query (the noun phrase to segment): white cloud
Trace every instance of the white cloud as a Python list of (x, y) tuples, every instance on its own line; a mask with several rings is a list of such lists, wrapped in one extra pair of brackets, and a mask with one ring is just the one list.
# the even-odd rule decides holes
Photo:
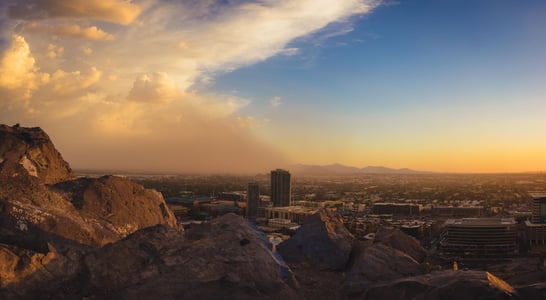
[(272, 98), (271, 97), (270, 102), (271, 106), (276, 107), (280, 106), (282, 104), (282, 100), (281, 97), (277, 96), (276, 96)]
[(281, 51), (281, 55), (282, 54), (286, 56), (292, 56), (296, 55), (300, 53), (300, 49), (296, 48), (286, 48)]
[[(224, 71), (234, 68), (259, 62), (277, 54), (296, 54), (297, 50), (293, 48), (285, 49), (289, 42), (296, 38), (308, 35), (334, 22), (344, 21), (352, 15), (366, 13), (376, 5), (376, 1), (356, 1), (352, 0), (342, 1), (318, 0), (287, 0), (283, 1), (261, 1), (253, 3), (243, 3), (221, 10), (219, 14), (209, 18), (206, 22), (202, 22), (197, 16), (179, 21), (181, 25), (180, 35), (183, 39), (184, 43), (183, 55), (189, 55), (197, 62), (197, 66), (206, 70), (220, 70)], [(180, 16), (172, 14), (166, 14), (166, 18), (176, 18)], [(187, 8), (186, 4), (179, 9), (183, 10)], [(192, 30), (183, 30), (190, 27)], [(208, 15), (209, 11), (202, 14)]]

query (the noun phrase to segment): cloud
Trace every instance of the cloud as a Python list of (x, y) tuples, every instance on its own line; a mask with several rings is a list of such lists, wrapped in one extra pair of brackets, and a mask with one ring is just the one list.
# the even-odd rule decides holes
[(281, 97), (277, 96), (276, 96), (272, 98), (271, 97), (270, 102), (271, 106), (276, 107), (280, 106), (282, 104), (282, 100)]
[[(285, 1), (261, 1), (253, 3), (241, 3), (222, 9), (210, 18), (210, 10), (217, 9), (213, 6), (204, 11), (200, 10), (202, 15), (208, 16), (207, 22), (202, 22), (199, 15), (189, 16), (184, 16), (178, 21), (180, 28), (179, 34), (184, 39), (182, 54), (192, 56), (199, 66), (205, 70), (220, 70), (225, 71), (261, 61), (278, 54), (293, 55), (297, 53), (297, 48), (286, 48), (289, 42), (297, 38), (311, 34), (332, 23), (346, 20), (351, 16), (368, 12), (377, 5), (376, 1), (328, 1), (306, 0), (287, 0)], [(183, 3), (178, 9), (166, 8), (173, 11), (186, 10), (193, 11), (189, 4)], [(176, 14), (163, 12), (165, 18), (181, 18)], [(192, 30), (183, 30), (190, 27)]]
[(8, 0), (8, 14), (11, 18), (15, 18), (28, 20), (64, 17), (79, 18), (87, 18), (104, 21), (127, 25), (133, 21), (141, 12), (141, 8), (129, 0), (72, 0), (68, 1), (64, 0)]
[(67, 72), (62, 70), (58, 70), (53, 73), (48, 75), (46, 80), (44, 80), (44, 84), (37, 90), (34, 96), (36, 101), (65, 101), (83, 95), (88, 92), (88, 89), (100, 81), (103, 72), (94, 67), (92, 67), (86, 72), (77, 71)]
[(251, 116), (247, 116), (245, 117), (238, 117), (235, 119), (237, 127), (242, 128), (250, 128), (252, 129), (257, 127), (257, 126), (253, 117)]
[(53, 44), (49, 44), (48, 46), (48, 50), (47, 57), (52, 58), (52, 59), (55, 58), (62, 56), (62, 55), (64, 52), (64, 47), (60, 47)]
[(147, 74), (143, 74), (137, 77), (133, 84), (132, 88), (129, 92), (127, 99), (135, 101), (148, 102), (160, 102), (167, 103), (172, 101), (176, 95), (176, 87), (173, 81), (169, 78), (167, 74), (163, 72), (155, 72)]
[(34, 90), (36, 90), (41, 82), (47, 79), (47, 75), (38, 72), (35, 59), (32, 54), (29, 46), (23, 37), (18, 35), (13, 35), (9, 46), (3, 51), (0, 62), (0, 92), (5, 93), (10, 90), (9, 96), (19, 98), (28, 99)]
[(55, 35), (68, 37), (100, 41), (111, 41), (115, 39), (113, 35), (105, 32), (95, 26), (92, 26), (84, 28), (77, 25), (54, 25), (44, 24), (36, 22), (33, 22), (24, 27), (25, 29), (33, 32), (46, 32)]
[(282, 54), (286, 56), (292, 56), (296, 55), (300, 53), (300, 49), (296, 48), (286, 48), (281, 51), (281, 55)]
[[(319, 33), (326, 36), (338, 22), (348, 24), (352, 16), (369, 12), (378, 2), (365, 0), (330, 0), (230, 1), (203, 0), (198, 1), (143, 0), (138, 2), (115, 0), (76, 0), (72, 1), (50, 0), (8, 0), (8, 20), (2, 32), (18, 32), (0, 58), (0, 92), (5, 96), (17, 95), (27, 100), (11, 104), (10, 109), (0, 109), (0, 118), (3, 122), (42, 127), (47, 130), (67, 160), (78, 168), (106, 168), (200, 172), (262, 171), (283, 165), (287, 161), (277, 147), (264, 141), (260, 135), (270, 121), (266, 115), (254, 111), (250, 100), (231, 94), (213, 93), (210, 89), (218, 75), (280, 55), (299, 55), (304, 51), (291, 45), (294, 40)], [(279, 96), (270, 99), (271, 106), (277, 107), (283, 103)]]

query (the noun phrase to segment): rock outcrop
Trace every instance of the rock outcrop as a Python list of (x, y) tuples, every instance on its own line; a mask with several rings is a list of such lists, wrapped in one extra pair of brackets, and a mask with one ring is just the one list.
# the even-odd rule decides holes
[(31, 176), (38, 178), (40, 182), (47, 184), (56, 183), (76, 178), (74, 174), (67, 163), (63, 159), (61, 155), (55, 148), (48, 135), (40, 127), (31, 128), (27, 128), (16, 125), (12, 127), (4, 125), (0, 125), (0, 168), (6, 167), (13, 164), (18, 164), (23, 167), (21, 170)]
[[(293, 287), (298, 286), (290, 271), (283, 263), (276, 259), (265, 240), (241, 217), (231, 213), (200, 227), (191, 229), (184, 233), (164, 225), (158, 225), (140, 230), (115, 243), (99, 248), (68, 252), (64, 254), (51, 251), (46, 254), (28, 253), (30, 263), (23, 264), (23, 271), (19, 271), (13, 266), (18, 265), (22, 255), (0, 249), (0, 259), (10, 263), (2, 266), (2, 279), (7, 278), (0, 293), (10, 298), (59, 299), (200, 299), (298, 299), (296, 292)], [(13, 276), (9, 277), (9, 270)]]
[(391, 281), (395, 279), (423, 274), (425, 270), (421, 265), (410, 256), (403, 252), (380, 243), (368, 246), (362, 243), (354, 249), (352, 265), (346, 273), (346, 277), (343, 281), (342, 288), (345, 294), (351, 296), (359, 296), (371, 286), (376, 283), (380, 282)]
[(2, 160), (0, 167), (0, 242), (46, 254), (49, 244), (61, 249), (67, 245), (82, 244), (93, 246), (101, 246), (118, 240), (139, 229), (159, 224), (164, 224), (178, 228), (174, 215), (168, 208), (161, 194), (123, 178), (108, 176), (96, 179), (75, 179), (69, 165), (64, 161), (47, 136), (40, 128), (25, 128), (17, 126), (11, 127), (0, 125), (0, 156)]
[(512, 299), (517, 296), (517, 291), (507, 283), (487, 272), (481, 271), (458, 271), (446, 270), (419, 276), (405, 278), (375, 285), (369, 288), (362, 298), (367, 299), (395, 300), (412, 299), (420, 300), (429, 299), (455, 300), (462, 299)]
[(186, 231), (184, 235), (163, 226), (146, 229), (138, 232), (115, 244), (105, 247), (85, 260), (91, 274), (91, 281), (94, 286), (116, 290), (120, 297), (130, 299), (139, 298), (184, 299), (257, 299), (261, 298), (284, 299), (295, 299), (296, 295), (290, 285), (297, 285), (289, 269), (276, 259), (263, 238), (242, 217), (232, 214), (227, 214), (205, 225)]
[(307, 218), (304, 224), (297, 230), (295, 235), (277, 246), (277, 248), (286, 262), (293, 263), (308, 262), (320, 269), (340, 270), (344, 269), (349, 259), (351, 253), (354, 237), (346, 228), (342, 222), (341, 217), (335, 212), (326, 209), (322, 209), (313, 215)]
[(374, 239), (374, 243), (380, 243), (388, 246), (394, 249), (396, 249), (410, 256), (418, 262), (423, 262), (426, 256), (426, 251), (421, 245), (419, 241), (413, 237), (404, 233), (398, 229), (380, 228), (376, 233)]

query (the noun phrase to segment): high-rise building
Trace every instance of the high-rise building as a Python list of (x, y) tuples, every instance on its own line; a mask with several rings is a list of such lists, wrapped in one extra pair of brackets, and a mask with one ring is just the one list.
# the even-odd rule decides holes
[(532, 210), (531, 221), (527, 220), (525, 223), (527, 231), (526, 234), (527, 240), (529, 245), (534, 247), (536, 246), (540, 246), (544, 247), (546, 244), (546, 193), (542, 192), (540, 193), (531, 193), (532, 201)]
[(546, 223), (546, 193), (533, 193), (535, 194), (531, 194), (532, 198), (532, 213), (531, 222), (536, 224), (543, 223), (541, 224)]
[(286, 170), (279, 169), (271, 171), (271, 193), (270, 195), (271, 201), (275, 207), (284, 206), (290, 206), (291, 202), (291, 174)]
[(251, 219), (255, 219), (257, 215), (259, 205), (260, 201), (260, 197), (259, 184), (256, 182), (250, 182), (249, 184), (248, 182), (247, 193), (247, 202), (246, 213), (248, 218)]

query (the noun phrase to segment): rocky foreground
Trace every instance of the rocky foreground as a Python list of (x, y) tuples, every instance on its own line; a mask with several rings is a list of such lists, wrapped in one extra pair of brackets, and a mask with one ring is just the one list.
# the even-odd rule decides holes
[[(240, 216), (229, 214), (184, 232), (179, 226), (160, 193), (150, 190), (123, 178), (108, 176), (96, 179), (76, 178), (42, 129), (0, 125), (0, 299), (314, 299), (546, 299), (546, 274), (541, 266), (527, 267), (528, 273), (545, 280), (530, 282), (523, 276), (507, 278), (517, 284), (511, 285), (493, 274), (484, 271), (444, 270), (427, 262), (427, 253), (416, 240), (396, 230), (383, 229), (378, 231), (374, 241), (356, 241), (343, 225), (338, 215), (328, 210), (321, 210), (304, 224), (293, 237), (274, 248), (263, 235)], [(517, 267), (505, 267), (499, 270), (522, 270)]]

